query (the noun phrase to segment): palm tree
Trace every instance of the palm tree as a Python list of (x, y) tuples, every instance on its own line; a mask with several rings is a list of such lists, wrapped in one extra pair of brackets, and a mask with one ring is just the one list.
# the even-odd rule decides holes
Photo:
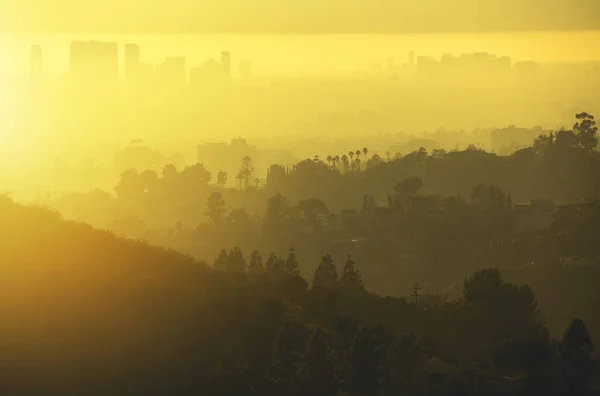
[(364, 147), (362, 151), (365, 157), (365, 163), (367, 160), (367, 155), (369, 151), (368, 148)]
[(355, 157), (360, 157), (361, 154), (361, 150), (356, 150), (355, 154), (357, 156)]
[(327, 157), (327, 161), (330, 167), (332, 166), (333, 157), (330, 155), (328, 156)]
[(344, 154), (341, 158), (342, 164), (343, 162), (344, 170), (345, 171), (347, 171), (349, 167), (349, 161), (347, 156), (345, 155)]
[(355, 154), (353, 151), (350, 151), (348, 155), (349, 155), (350, 159), (354, 159), (353, 158)]
[(337, 155), (333, 158), (333, 162), (336, 169), (337, 169), (338, 166), (341, 160), (339, 155)]

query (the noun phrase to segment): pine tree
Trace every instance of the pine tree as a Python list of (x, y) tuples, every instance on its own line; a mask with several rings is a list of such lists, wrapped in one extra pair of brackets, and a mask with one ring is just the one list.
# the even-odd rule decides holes
[(279, 257), (278, 256), (274, 262), (274, 264), (272, 270), (273, 273), (279, 276), (282, 276), (286, 274), (286, 262), (283, 258)]
[(214, 268), (220, 269), (223, 270), (228, 269), (229, 263), (229, 257), (227, 253), (224, 249), (222, 249), (214, 263)]
[(586, 326), (580, 319), (574, 319), (565, 332), (560, 347), (560, 352), (565, 372), (565, 376), (569, 389), (572, 394), (579, 394), (584, 392), (593, 374), (593, 367), (592, 358), (594, 346)]
[(270, 253), (270, 254), (265, 264), (265, 270), (270, 272), (274, 271), (277, 259), (276, 255), (274, 253)]
[(335, 349), (331, 345), (322, 328), (318, 328), (315, 332), (310, 341), (307, 355), (308, 381), (303, 393), (310, 396), (333, 395), (337, 395), (341, 387), (340, 368)]
[(250, 262), (248, 268), (249, 271), (252, 272), (257, 273), (255, 272), (260, 272), (264, 269), (261, 255), (258, 251), (254, 251), (251, 253)]
[(354, 263), (350, 255), (344, 267), (342, 275), (340, 279), (340, 284), (344, 287), (350, 290), (364, 290), (364, 285), (360, 271), (356, 268)]
[(300, 272), (299, 271), (298, 263), (296, 257), (295, 250), (292, 248), (290, 248), (289, 254), (287, 259), (285, 263), (285, 273), (289, 275), (295, 276), (299, 276)]
[(381, 387), (385, 376), (385, 350), (371, 329), (367, 327), (362, 327), (354, 339), (350, 357), (351, 377), (353, 388), (358, 394), (369, 395), (375, 395)]
[(330, 255), (328, 254), (323, 257), (323, 258), (319, 266), (315, 272), (312, 285), (312, 289), (328, 288), (335, 287), (338, 280), (338, 276), (336, 267)]
[(229, 264), (228, 269), (234, 271), (245, 271), (247, 266), (245, 258), (240, 248), (236, 246), (231, 251), (229, 255)]

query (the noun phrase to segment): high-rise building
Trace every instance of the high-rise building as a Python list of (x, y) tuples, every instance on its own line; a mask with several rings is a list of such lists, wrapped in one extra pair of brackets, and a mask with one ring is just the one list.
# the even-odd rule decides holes
[(223, 73), (225, 78), (228, 79), (231, 77), (231, 56), (229, 52), (225, 51), (224, 50), (221, 54), (221, 65)]
[(114, 80), (118, 79), (118, 43), (93, 41), (86, 42), (80, 41), (72, 41), (70, 51), (70, 61), (71, 75), (78, 79), (92, 81), (97, 81)]
[(410, 51), (409, 53), (408, 62), (411, 66), (414, 66), (415, 64), (415, 53), (414, 51)]
[(125, 44), (125, 77), (127, 81), (133, 81), (138, 79), (140, 70), (140, 47), (136, 44)]
[(30, 70), (32, 80), (37, 82), (42, 78), (43, 72), (43, 56), (42, 47), (39, 45), (34, 45), (31, 47)]

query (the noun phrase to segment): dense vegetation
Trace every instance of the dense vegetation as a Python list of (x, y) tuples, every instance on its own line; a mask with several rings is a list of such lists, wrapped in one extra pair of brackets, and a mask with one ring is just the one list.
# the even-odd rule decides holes
[(299, 261), (293, 248), (284, 258), (252, 252), (247, 261), (240, 249), (220, 252), (212, 268), (177, 253), (132, 240), (125, 240), (82, 224), (63, 221), (57, 213), (0, 200), (1, 317), (0, 336), (3, 347), (0, 356), (3, 394), (210, 394), (271, 395), (399, 394), (414, 395), (496, 394), (503, 395), (530, 394), (559, 395), (592, 394), (598, 374), (589, 333), (581, 320), (566, 321), (564, 336), (552, 341), (536, 302), (534, 291), (528, 286), (505, 282), (497, 269), (478, 270), (465, 280), (460, 298), (450, 301), (431, 295), (421, 296), (418, 286), (412, 298), (385, 298), (365, 291), (363, 279), (351, 256), (337, 265), (328, 254), (323, 257), (309, 283), (299, 276)]

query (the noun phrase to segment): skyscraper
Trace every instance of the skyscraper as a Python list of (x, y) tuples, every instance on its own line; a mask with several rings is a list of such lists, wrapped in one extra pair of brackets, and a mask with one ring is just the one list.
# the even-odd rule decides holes
[(136, 44), (125, 44), (125, 77), (127, 81), (132, 81), (137, 80), (139, 76), (140, 66), (140, 47)]
[(224, 50), (221, 54), (221, 65), (223, 73), (225, 79), (229, 79), (231, 76), (231, 56), (229, 52), (225, 51)]
[(31, 79), (36, 82), (39, 82), (42, 77), (43, 73), (43, 56), (42, 47), (39, 45), (33, 45), (31, 48), (30, 67)]

